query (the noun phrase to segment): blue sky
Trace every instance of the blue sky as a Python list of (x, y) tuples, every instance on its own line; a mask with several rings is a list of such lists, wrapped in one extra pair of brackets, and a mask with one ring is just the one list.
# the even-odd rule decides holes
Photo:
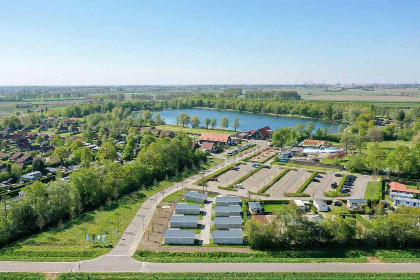
[(8, 1), (0, 0), (0, 85), (78, 85), (157, 84), (279, 84), (311, 82), (395, 82), (420, 81), (420, 1), (216, 1)]

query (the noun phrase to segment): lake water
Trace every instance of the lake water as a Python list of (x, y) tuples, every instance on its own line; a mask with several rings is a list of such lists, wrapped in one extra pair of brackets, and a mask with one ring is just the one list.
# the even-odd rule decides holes
[[(163, 119), (164, 117), (167, 124), (176, 124), (176, 116), (184, 111), (192, 117), (194, 115), (198, 116), (201, 122), (200, 126), (204, 126), (204, 122), (205, 118), (215, 118), (219, 121), (217, 127), (219, 127), (220, 119), (225, 116), (229, 119), (229, 129), (234, 130), (233, 123), (235, 117), (239, 118), (240, 125), (238, 129), (240, 131), (248, 131), (254, 129), (254, 130), (268, 125), (273, 130), (286, 126), (293, 127), (297, 124), (301, 123), (305, 125), (311, 120), (309, 119), (294, 117), (279, 116), (245, 113), (230, 111), (223, 111), (204, 109), (167, 109), (167, 110), (158, 111)], [(338, 128), (341, 123), (337, 122), (326, 122), (318, 120), (313, 120), (316, 129), (326, 127), (329, 132), (338, 132)]]

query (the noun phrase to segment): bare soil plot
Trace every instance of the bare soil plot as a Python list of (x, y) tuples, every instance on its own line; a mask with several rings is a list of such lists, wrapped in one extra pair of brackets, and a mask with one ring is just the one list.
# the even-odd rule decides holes
[(259, 154), (250, 159), (250, 161), (255, 162), (262, 162), (264, 161), (275, 154), (277, 152), (277, 148), (268, 148)]
[(269, 183), (279, 174), (280, 170), (281, 169), (277, 166), (272, 166), (272, 168), (268, 169), (264, 168), (249, 178), (244, 181), (243, 184), (244, 188), (248, 191), (251, 191), (256, 193), (262, 188)]

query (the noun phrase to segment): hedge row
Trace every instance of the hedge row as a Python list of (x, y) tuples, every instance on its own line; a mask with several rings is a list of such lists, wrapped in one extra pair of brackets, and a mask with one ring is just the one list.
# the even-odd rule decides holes
[(263, 194), (273, 185), (281, 179), (285, 175), (291, 170), (289, 169), (285, 169), (269, 183), (258, 191), (258, 194)]
[(276, 156), (276, 154), (274, 154), (264, 160), (262, 161), (261, 162), (261, 163), (265, 163)]
[(312, 181), (318, 173), (318, 171), (313, 171), (311, 175), (297, 191), (297, 193), (303, 193), (305, 191), (307, 187)]
[(310, 197), (310, 195), (306, 193), (300, 192), (293, 193), (287, 192), (283, 194), (285, 195), (283, 196), (290, 197)]

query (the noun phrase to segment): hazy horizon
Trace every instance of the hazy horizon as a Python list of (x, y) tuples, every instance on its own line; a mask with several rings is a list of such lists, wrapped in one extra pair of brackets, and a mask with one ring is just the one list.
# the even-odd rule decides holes
[(420, 28), (420, 1), (204, 1), (91, 1), (87, 2), (51, 1), (14, 2), (0, 0), (0, 86), (104, 86), (137, 85), (185, 86), (200, 85), (290, 85), (309, 83), (324, 84), (402, 84), (420, 82), (420, 39), (417, 35)]

